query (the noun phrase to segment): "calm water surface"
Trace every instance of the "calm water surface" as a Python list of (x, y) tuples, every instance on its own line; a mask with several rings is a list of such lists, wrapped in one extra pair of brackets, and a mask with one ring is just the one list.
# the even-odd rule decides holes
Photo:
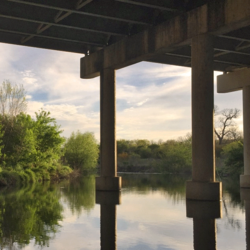
[[(58, 250), (66, 249), (85, 250), (99, 249), (106, 250), (177, 250), (196, 249), (201, 250), (224, 249), (228, 250), (249, 249), (246, 242), (250, 240), (250, 233), (246, 231), (246, 213), (248, 218), (250, 207), (247, 201), (241, 200), (239, 185), (236, 181), (226, 179), (223, 184), (224, 189), (222, 202), (199, 203), (195, 202), (187, 203), (185, 199), (185, 177), (181, 176), (146, 175), (123, 175), (123, 188), (120, 194), (95, 193), (95, 182), (94, 175), (72, 183), (66, 181), (58, 184), (32, 185), (17, 189), (0, 189), (0, 241), (1, 249), (24, 249), (28, 250), (46, 248)], [(242, 197), (250, 197), (250, 194), (244, 193)]]

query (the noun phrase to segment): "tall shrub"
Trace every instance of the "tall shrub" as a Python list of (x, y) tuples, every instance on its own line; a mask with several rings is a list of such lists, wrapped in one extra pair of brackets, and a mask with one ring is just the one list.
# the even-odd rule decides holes
[(99, 150), (98, 145), (95, 138), (94, 137), (93, 133), (88, 132), (84, 133), (79, 132), (78, 130), (75, 134), (74, 131), (69, 138), (67, 140), (64, 147), (65, 153), (65, 158), (71, 168), (75, 169), (86, 170), (92, 169), (96, 167), (99, 153)]

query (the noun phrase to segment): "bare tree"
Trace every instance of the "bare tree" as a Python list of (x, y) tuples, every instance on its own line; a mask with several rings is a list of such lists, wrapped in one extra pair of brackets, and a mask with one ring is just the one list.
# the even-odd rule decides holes
[(221, 143), (222, 145), (223, 139), (227, 138), (228, 139), (238, 139), (239, 136), (240, 138), (240, 132), (239, 132), (237, 124), (236, 124), (234, 119), (238, 118), (240, 114), (240, 110), (236, 108), (234, 109), (224, 109), (220, 111), (219, 110), (217, 106), (216, 105), (214, 109), (215, 111), (215, 115), (217, 118), (215, 122), (215, 134), (217, 137), (220, 145)]
[(12, 85), (9, 81), (5, 80), (0, 87), (0, 114), (3, 115), (8, 115), (11, 117), (13, 117), (22, 112), (25, 112), (27, 107), (27, 102), (25, 96), (25, 91), (22, 85)]

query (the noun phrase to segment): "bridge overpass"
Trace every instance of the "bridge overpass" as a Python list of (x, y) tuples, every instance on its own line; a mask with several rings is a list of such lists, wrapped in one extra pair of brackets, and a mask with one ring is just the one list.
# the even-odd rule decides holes
[[(208, 200), (221, 200), (221, 183), (215, 181), (214, 126), (213, 118), (214, 106), (214, 95), (213, 70), (225, 72), (218, 82), (222, 92), (240, 89), (237, 80), (243, 78), (248, 82), (246, 70), (250, 65), (250, 0), (92, 0), (1, 0), (0, 5), (0, 42), (49, 49), (72, 52), (83, 54), (80, 64), (81, 70), (81, 78), (85, 79), (100, 76), (101, 116), (101, 176), (96, 179), (96, 189), (101, 190), (119, 190), (121, 186), (121, 178), (117, 176), (116, 141), (116, 95), (115, 70), (143, 61), (190, 67), (192, 68), (192, 145), (193, 163), (192, 180), (187, 183), (187, 199)], [(244, 129), (245, 149), (245, 173), (241, 178), (241, 186), (250, 188), (250, 159), (246, 155), (250, 155), (250, 129)], [(250, 106), (249, 87), (247, 83), (244, 87), (244, 128), (250, 127), (250, 110), (246, 107)], [(232, 88), (228, 89), (226, 76), (230, 78)]]

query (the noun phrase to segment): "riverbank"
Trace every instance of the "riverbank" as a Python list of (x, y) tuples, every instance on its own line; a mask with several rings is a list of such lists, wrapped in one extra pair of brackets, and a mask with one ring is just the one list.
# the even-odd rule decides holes
[(47, 169), (38, 168), (28, 169), (22, 169), (20, 170), (8, 168), (0, 171), (0, 186), (11, 186), (16, 185), (22, 183), (31, 183), (49, 181), (49, 180), (54, 181), (79, 176), (79, 174), (75, 171), (73, 171), (70, 167), (66, 166), (56, 166), (58, 167)]

